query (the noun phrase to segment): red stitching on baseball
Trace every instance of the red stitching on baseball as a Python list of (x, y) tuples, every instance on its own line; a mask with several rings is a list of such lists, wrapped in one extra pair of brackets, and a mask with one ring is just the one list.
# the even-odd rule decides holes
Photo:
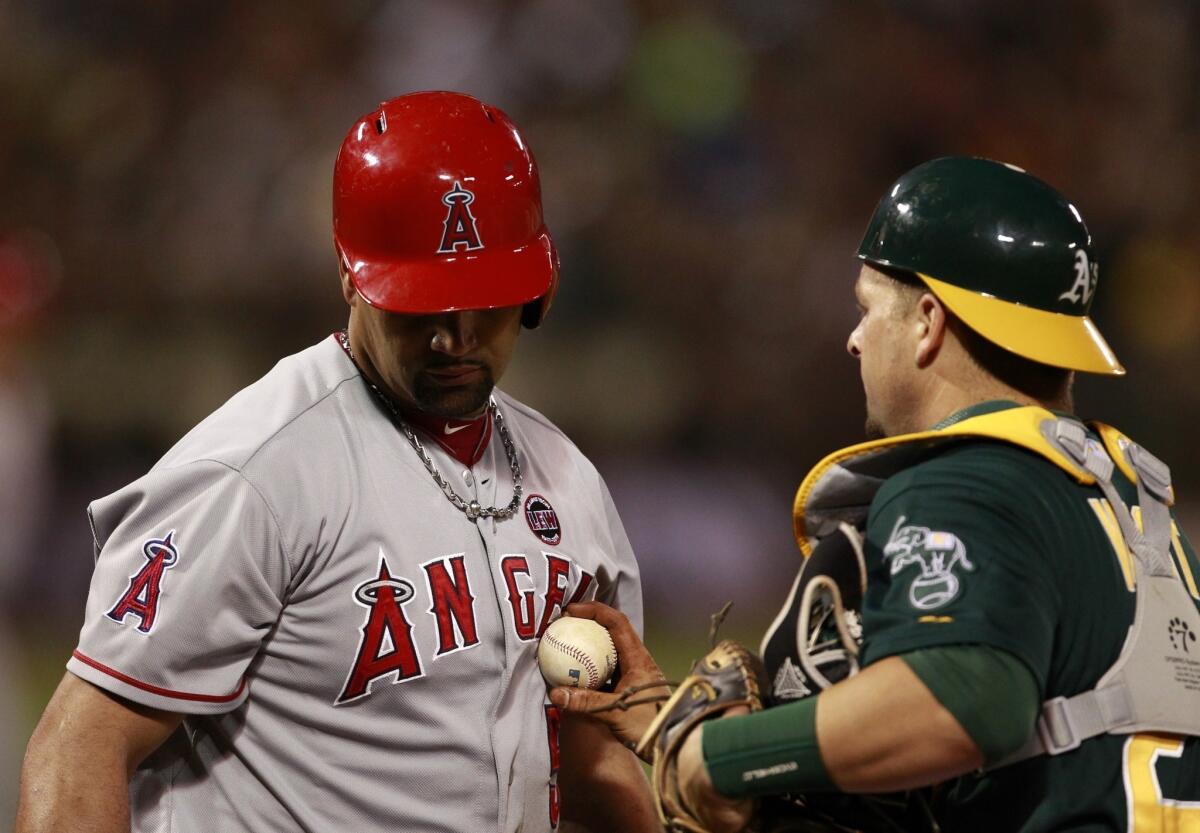
[[(584, 652), (577, 647), (564, 642), (552, 634), (546, 634), (542, 637), (549, 641), (551, 645), (584, 665), (588, 673), (588, 689), (602, 682), (599, 671), (592, 659)], [(611, 645), (611, 637), (609, 639)]]

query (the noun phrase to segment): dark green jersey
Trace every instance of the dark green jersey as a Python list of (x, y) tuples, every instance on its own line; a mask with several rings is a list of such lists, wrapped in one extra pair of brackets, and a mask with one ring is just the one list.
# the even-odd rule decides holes
[[(870, 505), (865, 554), (869, 577), (863, 612), (863, 663), (926, 647), (957, 644), (985, 644), (1010, 652), (1027, 666), (1036, 679), (1043, 700), (1090, 690), (1117, 659), (1134, 613), (1136, 568), (1099, 488), (1082, 485), (1041, 455), (1003, 441), (971, 439), (942, 446), (932, 456), (888, 479)], [(963, 777), (935, 792), (944, 831), (1028, 831), (1113, 830), (1142, 832), (1200, 833), (1200, 740), (1148, 735), (1105, 735), (1084, 742), (1079, 749), (1057, 756), (1042, 756), (984, 774)], [(1200, 564), (1184, 537), (1177, 533), (1171, 552), (1192, 596), (1200, 600)], [(1123, 498), (1134, 507), (1138, 496), (1131, 480), (1120, 471), (1113, 477)], [(1012, 406), (989, 402), (955, 416), (958, 420)], [(1119, 453), (1119, 439), (1113, 435), (1108, 446)]]

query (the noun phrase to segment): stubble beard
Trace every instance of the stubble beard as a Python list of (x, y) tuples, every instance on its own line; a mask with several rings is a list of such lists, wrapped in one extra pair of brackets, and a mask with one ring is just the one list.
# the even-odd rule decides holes
[(866, 440), (873, 441), (886, 438), (889, 435), (882, 425), (872, 416), (869, 413), (865, 421), (864, 430)]
[(864, 426), (865, 439), (869, 441), (874, 441), (884, 439), (893, 435), (894, 431), (889, 430), (878, 413), (878, 409), (872, 407), (870, 399), (866, 400), (866, 416)]
[(444, 418), (464, 419), (473, 417), (480, 413), (487, 405), (495, 386), (494, 379), (490, 368), (482, 367), (483, 377), (477, 382), (467, 385), (449, 387), (436, 383), (428, 375), (419, 373), (415, 377), (413, 385), (413, 394), (417, 407), (425, 413)]

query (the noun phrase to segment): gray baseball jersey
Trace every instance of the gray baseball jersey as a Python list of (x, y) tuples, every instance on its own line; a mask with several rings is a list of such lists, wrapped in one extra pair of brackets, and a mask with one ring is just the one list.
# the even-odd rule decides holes
[[(622, 609), (641, 631), (640, 585), (634, 557), (605, 485), (590, 462), (545, 418), (497, 391), (496, 399), (518, 453), (527, 497), (512, 519), (473, 523), (447, 500), (333, 337), (283, 361), (193, 429), (142, 478), (90, 506), (98, 555), (80, 641), (67, 667), (81, 678), (140, 704), (188, 714), (183, 728), (141, 766), (130, 788), (135, 831), (486, 831), (549, 831), (557, 824), (558, 715), (548, 700), (535, 657), (536, 638), (562, 607), (574, 600), (597, 598)], [(479, 462), (469, 469), (431, 442), (427, 452), (460, 496), (504, 507), (512, 494), (511, 471), (497, 435)]]

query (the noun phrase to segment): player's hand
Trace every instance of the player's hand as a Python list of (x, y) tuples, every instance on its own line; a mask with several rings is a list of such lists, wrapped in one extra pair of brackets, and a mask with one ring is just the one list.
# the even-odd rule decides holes
[[(595, 620), (609, 631), (618, 655), (618, 671), (613, 693), (577, 688), (556, 687), (550, 691), (550, 700), (563, 712), (586, 715), (605, 723), (620, 741), (631, 748), (641, 739), (657, 713), (656, 698), (663, 701), (671, 692), (659, 667), (624, 614), (601, 602), (583, 602), (570, 605), (564, 611), (566, 615)], [(641, 686), (650, 686), (631, 695), (628, 690)]]
[[(750, 822), (755, 808), (753, 799), (730, 799), (720, 794), (714, 787), (703, 759), (701, 725), (689, 733), (678, 752), (676, 770), (680, 798), (705, 826), (708, 833), (732, 833), (743, 830)], [(722, 718), (748, 713), (748, 709), (741, 707), (731, 709)]]

